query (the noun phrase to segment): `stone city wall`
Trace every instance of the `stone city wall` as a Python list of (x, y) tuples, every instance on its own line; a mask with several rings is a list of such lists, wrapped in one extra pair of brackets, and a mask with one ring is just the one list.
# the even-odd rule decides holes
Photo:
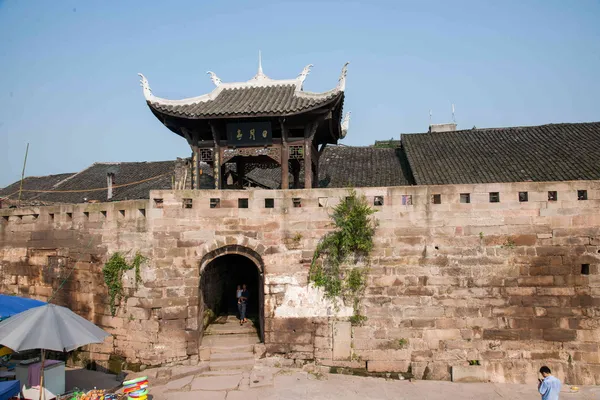
[[(478, 360), (488, 380), (499, 382), (532, 382), (541, 364), (546, 364), (570, 383), (600, 385), (600, 181), (427, 186), (358, 189), (371, 202), (380, 195), (384, 205), (375, 206), (378, 222), (367, 290), (363, 300), (361, 313), (369, 318), (363, 326), (350, 326), (351, 307), (337, 310), (306, 282), (312, 253), (319, 239), (331, 229), (329, 212), (348, 191), (341, 189), (269, 191), (152, 191), (150, 201), (138, 201), (0, 210), (0, 277), (3, 291), (47, 300), (51, 296), (112, 333), (112, 339), (91, 348), (91, 357), (99, 363), (107, 363), (111, 354), (125, 357), (129, 363), (153, 365), (199, 360), (203, 304), (199, 290), (201, 272), (208, 263), (225, 254), (244, 254), (258, 264), (264, 281), (264, 339), (268, 354), (282, 354), (295, 360), (315, 360), (324, 365), (364, 368), (370, 371), (409, 371), (419, 379), (450, 379), (451, 367)], [(117, 250), (133, 255), (138, 250), (150, 260), (142, 266), (142, 281), (136, 288), (133, 271), (125, 275), (126, 298), (112, 318), (101, 270), (106, 259)], [(490, 193), (498, 192), (500, 202), (490, 203)], [(469, 193), (470, 203), (460, 203), (460, 195)], [(440, 194), (442, 204), (432, 204), (432, 195)], [(527, 192), (528, 202), (519, 202), (519, 192)], [(248, 198), (248, 208), (238, 208), (240, 199)], [(265, 208), (265, 199), (274, 199), (274, 208)], [(211, 198), (220, 200), (218, 208), (211, 208)], [(548, 201), (549, 191), (556, 192), (556, 201)]]

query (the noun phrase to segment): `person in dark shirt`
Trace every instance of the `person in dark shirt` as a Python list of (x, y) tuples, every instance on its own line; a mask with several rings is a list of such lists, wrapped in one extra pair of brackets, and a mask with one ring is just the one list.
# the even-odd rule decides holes
[(246, 284), (243, 284), (242, 289), (242, 293), (240, 297), (240, 325), (247, 322), (246, 313), (247, 302), (249, 297), (249, 292), (248, 292)]

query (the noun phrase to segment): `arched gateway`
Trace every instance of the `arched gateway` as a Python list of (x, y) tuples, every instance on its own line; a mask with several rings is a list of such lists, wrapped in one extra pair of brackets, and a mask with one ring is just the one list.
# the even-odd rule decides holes
[(236, 286), (246, 284), (250, 294), (248, 305), (248, 317), (258, 322), (257, 326), (261, 341), (264, 341), (264, 264), (261, 256), (255, 251), (248, 247), (237, 245), (227, 245), (208, 252), (202, 259), (200, 265), (199, 310), (199, 317), (200, 343), (202, 338), (206, 324), (209, 320), (208, 315), (222, 316), (233, 315), (237, 312), (235, 294)]

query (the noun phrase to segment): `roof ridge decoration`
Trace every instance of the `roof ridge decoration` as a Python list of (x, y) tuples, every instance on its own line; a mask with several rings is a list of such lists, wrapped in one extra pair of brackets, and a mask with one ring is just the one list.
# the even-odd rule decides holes
[(259, 54), (259, 66), (257, 74), (249, 80), (244, 82), (223, 83), (212, 70), (207, 72), (210, 76), (212, 81), (216, 86), (210, 93), (195, 97), (176, 100), (166, 99), (158, 97), (153, 94), (147, 79), (142, 73), (138, 73), (144, 96), (147, 102), (165, 105), (189, 105), (214, 100), (223, 90), (232, 89), (240, 89), (260, 87), (283, 86), (295, 86), (294, 94), (299, 97), (310, 98), (325, 98), (345, 91), (346, 80), (348, 61), (344, 65), (336, 87), (326, 92), (307, 92), (303, 90), (303, 84), (313, 65), (311, 64), (305, 66), (301, 73), (295, 79), (280, 80), (272, 79), (265, 75), (262, 68), (262, 62)]
[(207, 74), (209, 74), (213, 83), (216, 87), (220, 86), (222, 82), (220, 78), (218, 78), (218, 77), (215, 73), (211, 71), (207, 71)]
[(151, 98), (154, 98), (149, 83), (147, 79), (142, 73), (137, 73), (140, 77), (140, 85), (142, 86), (144, 97), (145, 95), (146, 100), (150, 101)]
[(296, 79), (299, 81), (300, 90), (303, 90), (303, 85), (304, 81), (310, 72), (310, 70), (313, 66), (313, 64), (308, 64), (308, 65), (304, 67), (300, 74), (298, 75)]
[(340, 136), (343, 140), (347, 134), (349, 127), (349, 123), (350, 121), (351, 111), (347, 112), (341, 123), (341, 132)]
[(342, 69), (340, 77), (338, 83), (338, 90), (343, 91), (345, 91), (346, 79), (347, 71), (347, 67), (349, 63), (350, 62), (346, 62)]
[(261, 81), (265, 80), (267, 81), (271, 81), (271, 79), (263, 73), (261, 51), (259, 50), (258, 70), (256, 75), (249, 81)]

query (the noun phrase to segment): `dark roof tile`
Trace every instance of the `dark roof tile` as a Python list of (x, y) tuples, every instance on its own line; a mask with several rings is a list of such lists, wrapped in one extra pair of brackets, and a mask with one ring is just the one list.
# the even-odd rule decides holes
[(592, 123), (576, 123), (552, 124), (539, 126), (465, 130), (457, 131), (402, 135), (401, 141), (416, 183), (422, 185), (506, 182), (587, 180), (600, 179), (600, 122)]
[(343, 95), (343, 92), (335, 90), (327, 93), (313, 95), (302, 92), (298, 93), (294, 84), (256, 87), (224, 88), (214, 99), (185, 104), (166, 104), (160, 101), (148, 102), (149, 106), (156, 111), (175, 116), (197, 119), (212, 118), (232, 116), (254, 116), (291, 115), (311, 110), (322, 106)]

